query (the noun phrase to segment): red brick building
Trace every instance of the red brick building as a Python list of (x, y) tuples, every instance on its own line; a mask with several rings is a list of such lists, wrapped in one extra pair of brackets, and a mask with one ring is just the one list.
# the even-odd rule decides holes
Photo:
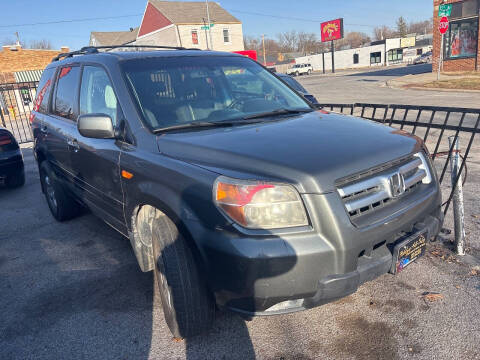
[(462, 71), (480, 71), (479, 66), (480, 51), (479, 24), (480, 0), (434, 0), (434, 11), (433, 15), (434, 23), (433, 56), (433, 71), (437, 71), (441, 44), (441, 35), (438, 30), (440, 19), (438, 15), (440, 4), (452, 4), (452, 10), (450, 18), (449, 16), (450, 25), (448, 30), (444, 36), (443, 47), (443, 71), (447, 72)]

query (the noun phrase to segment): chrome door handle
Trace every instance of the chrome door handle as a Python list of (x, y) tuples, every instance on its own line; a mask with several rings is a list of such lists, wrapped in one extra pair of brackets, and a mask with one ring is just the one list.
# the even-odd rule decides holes
[(68, 146), (72, 147), (75, 152), (78, 152), (80, 149), (80, 147), (77, 140), (75, 139), (68, 139), (67, 142)]

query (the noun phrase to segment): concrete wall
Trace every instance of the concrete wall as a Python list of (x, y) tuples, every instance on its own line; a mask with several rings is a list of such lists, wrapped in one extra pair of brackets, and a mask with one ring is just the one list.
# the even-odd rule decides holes
[[(243, 33), (242, 24), (227, 24), (215, 23), (215, 26), (211, 28), (211, 33), (213, 44), (213, 50), (220, 51), (227, 51), (227, 52), (244, 50)], [(201, 30), (201, 25), (177, 25), (181, 41), (181, 46), (198, 48), (203, 49), (207, 49), (207, 41), (206, 36), (208, 39), (208, 43), (210, 46), (210, 39), (208, 31)], [(230, 42), (224, 43), (223, 30), (228, 28), (230, 36)], [(197, 30), (198, 38), (198, 43), (196, 46), (192, 41), (192, 30)]]

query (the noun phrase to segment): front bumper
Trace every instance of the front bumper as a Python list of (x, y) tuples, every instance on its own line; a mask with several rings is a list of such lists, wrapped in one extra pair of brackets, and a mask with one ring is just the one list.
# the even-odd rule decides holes
[(361, 284), (388, 272), (392, 263), (392, 250), (394, 245), (412, 233), (426, 229), (428, 238), (438, 235), (443, 219), (441, 208), (441, 199), (437, 184), (433, 184), (409, 199), (408, 204), (398, 203), (390, 217), (369, 226), (359, 228), (352, 224), (338, 195), (334, 193), (319, 195), (303, 195), (313, 227), (301, 232), (273, 233), (259, 237), (248, 233), (237, 232), (225, 229), (207, 230), (198, 221), (188, 224), (202, 256), (207, 274), (206, 278), (219, 306), (247, 316), (268, 315), (297, 311), (310, 308), (330, 302), (353, 293)]

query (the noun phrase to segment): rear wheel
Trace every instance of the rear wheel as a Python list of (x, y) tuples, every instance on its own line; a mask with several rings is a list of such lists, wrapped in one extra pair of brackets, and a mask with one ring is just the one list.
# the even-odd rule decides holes
[(299, 72), (297, 70), (295, 73), (296, 78), (297, 77), (299, 76)]
[(313, 70), (308, 70), (307, 73), (307, 75), (310, 75), (312, 71)]
[(152, 227), (153, 253), (155, 261), (154, 273), (162, 303), (165, 320), (175, 338), (188, 338), (206, 332), (213, 325), (215, 310), (215, 306), (212, 296), (209, 292), (205, 282), (199, 271), (191, 250), (173, 222), (161, 212), (157, 211)]
[(81, 206), (72, 198), (58, 181), (55, 175), (46, 161), (43, 161), (40, 166), (40, 177), (42, 189), (44, 193), (49, 207), (52, 214), (56, 220), (62, 222), (73, 218), (80, 213)]

